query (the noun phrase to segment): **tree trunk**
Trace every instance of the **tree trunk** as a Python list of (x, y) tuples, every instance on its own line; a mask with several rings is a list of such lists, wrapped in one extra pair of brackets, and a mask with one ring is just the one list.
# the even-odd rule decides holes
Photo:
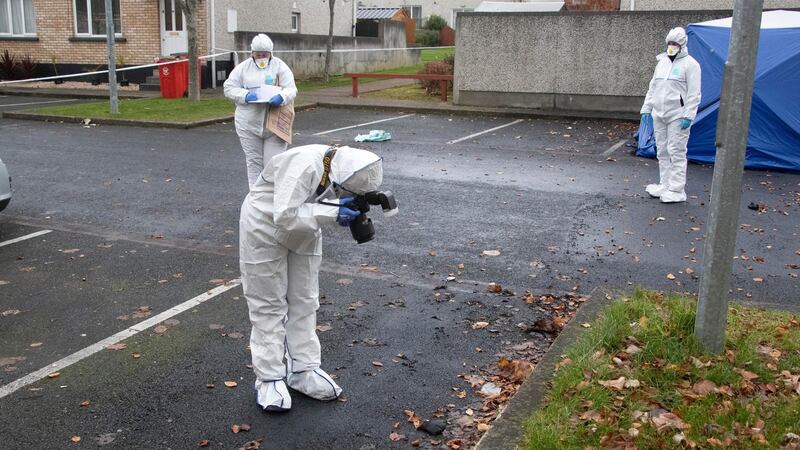
[(325, 83), (329, 83), (330, 75), (331, 54), (333, 43), (334, 21), (334, 14), (335, 0), (329, 0), (329, 8), (330, 12), (329, 17), (329, 31), (326, 49), (325, 65), (324, 70), (324, 75)]
[(198, 101), (200, 98), (200, 84), (198, 68), (198, 57), (196, 20), (197, 8), (197, 0), (176, 0), (186, 17), (186, 27), (188, 35), (188, 97), (190, 101)]

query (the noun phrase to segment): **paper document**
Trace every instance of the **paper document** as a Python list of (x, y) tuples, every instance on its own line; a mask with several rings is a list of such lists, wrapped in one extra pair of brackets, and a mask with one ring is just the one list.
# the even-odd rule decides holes
[(281, 87), (273, 85), (264, 85), (252, 90), (257, 96), (257, 100), (251, 103), (266, 103), (274, 96), (281, 93)]

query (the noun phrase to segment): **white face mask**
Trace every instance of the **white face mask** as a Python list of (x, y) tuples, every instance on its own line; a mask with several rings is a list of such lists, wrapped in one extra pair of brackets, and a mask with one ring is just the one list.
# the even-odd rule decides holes
[(670, 56), (674, 56), (678, 54), (680, 52), (681, 48), (680, 46), (673, 45), (669, 45), (667, 48), (667, 54)]
[(255, 59), (255, 62), (259, 68), (263, 69), (267, 67), (268, 63), (268, 59), (266, 58), (261, 58), (259, 59)]

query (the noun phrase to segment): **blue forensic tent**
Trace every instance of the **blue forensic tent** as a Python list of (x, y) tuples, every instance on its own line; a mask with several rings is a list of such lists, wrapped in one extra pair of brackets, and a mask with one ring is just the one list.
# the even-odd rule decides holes
[[(800, 172), (800, 12), (780, 11), (763, 12), (745, 167), (752, 169), (774, 169)], [(732, 20), (729, 18), (689, 25), (688, 29), (690, 54), (698, 61), (702, 69), (702, 99), (696, 120), (692, 126), (688, 149), (688, 160), (699, 163), (713, 164), (716, 151), (715, 143), (717, 122), (725, 62), (727, 58)], [(652, 124), (641, 126), (637, 156), (655, 157), (655, 144), (652, 134)]]

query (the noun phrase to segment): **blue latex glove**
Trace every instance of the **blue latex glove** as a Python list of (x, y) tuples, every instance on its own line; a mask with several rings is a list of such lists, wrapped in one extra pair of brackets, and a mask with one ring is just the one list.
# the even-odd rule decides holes
[(249, 103), (257, 100), (257, 95), (253, 92), (249, 92), (246, 94), (245, 101), (247, 103)]
[(271, 98), (268, 102), (270, 106), (279, 106), (283, 103), (283, 99), (281, 95), (277, 94)]
[(686, 130), (687, 129), (691, 126), (692, 122), (692, 120), (687, 118), (682, 118), (680, 123), (680, 127), (682, 130)]
[(650, 117), (651, 115), (648, 113), (645, 113), (641, 114), (641, 121), (643, 122), (647, 121)]
[[(345, 206), (340, 206), (337, 217), (337, 221), (340, 226), (349, 226), (353, 221), (357, 217), (361, 214), (360, 211), (354, 210), (349, 208)], [(353, 201), (352, 197), (339, 198), (339, 205), (345, 205)]]

